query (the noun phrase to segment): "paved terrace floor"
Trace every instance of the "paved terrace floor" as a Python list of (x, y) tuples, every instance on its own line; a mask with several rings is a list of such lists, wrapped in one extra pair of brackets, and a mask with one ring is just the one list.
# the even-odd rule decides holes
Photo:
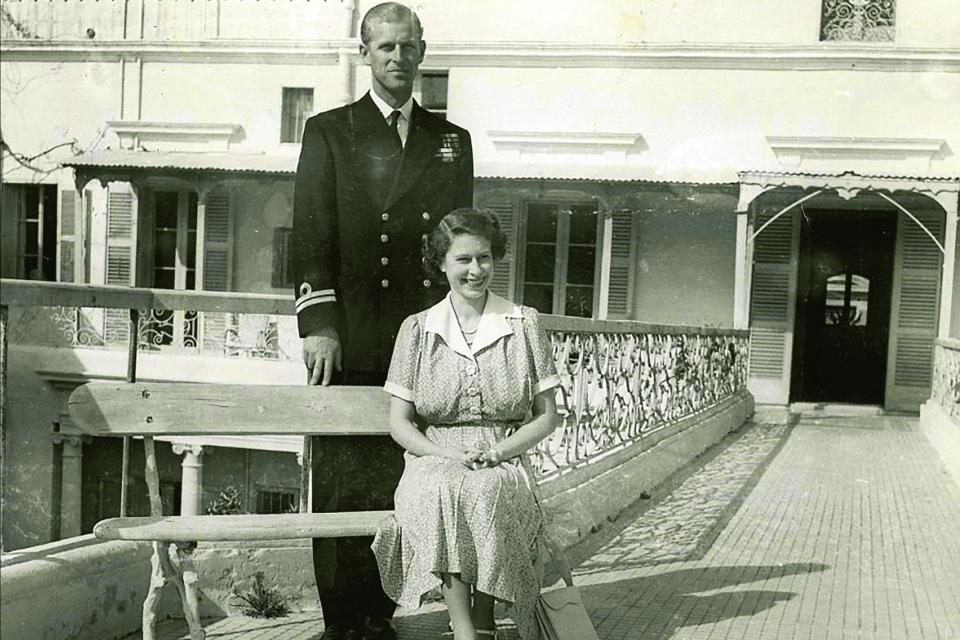
[[(586, 606), (602, 640), (868, 640), (960, 640), (960, 491), (918, 428), (915, 417), (804, 417), (795, 426), (752, 424), (733, 434), (608, 528), (569, 552)], [(323, 628), (319, 613), (302, 613), (277, 621), (230, 618), (208, 625), (209, 639), (250, 640), (317, 640)], [(401, 612), (396, 622), (402, 640), (438, 639), (446, 628), (446, 616), (440, 604), (431, 604), (415, 612)], [(187, 638), (185, 625), (178, 620), (160, 624), (161, 640)], [(501, 622), (505, 638), (517, 638), (506, 617)]]

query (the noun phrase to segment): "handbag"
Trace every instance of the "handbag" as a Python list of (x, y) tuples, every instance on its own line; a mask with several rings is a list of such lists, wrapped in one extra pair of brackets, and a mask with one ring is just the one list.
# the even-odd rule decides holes
[(552, 540), (548, 540), (546, 545), (554, 564), (566, 586), (561, 588), (541, 592), (538, 598), (535, 613), (542, 640), (600, 640), (582, 602), (578, 589), (574, 585), (569, 564), (561, 549)]

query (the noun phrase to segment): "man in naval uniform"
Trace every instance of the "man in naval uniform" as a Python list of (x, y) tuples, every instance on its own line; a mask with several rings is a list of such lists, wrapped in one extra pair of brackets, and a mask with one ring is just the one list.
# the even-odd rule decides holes
[[(381, 3), (368, 11), (361, 24), (360, 56), (371, 68), (372, 90), (352, 104), (313, 116), (306, 122), (296, 179), (291, 261), (295, 283), (296, 309), (309, 384), (383, 385), (397, 332), (404, 318), (437, 302), (445, 293), (446, 284), (432, 280), (425, 268), (422, 249), (429, 233), (442, 216), (458, 207), (473, 206), (473, 159), (469, 132), (420, 107), (412, 98), (413, 83), (426, 48), (417, 14), (397, 3)], [(368, 537), (314, 540), (314, 566), (326, 629), (323, 639), (364, 638), (370, 640), (396, 637), (390, 622), (395, 606), (383, 592)], [(313, 440), (313, 511), (340, 511), (393, 509), (392, 496), (403, 469), (402, 449), (387, 436), (318, 437)]]

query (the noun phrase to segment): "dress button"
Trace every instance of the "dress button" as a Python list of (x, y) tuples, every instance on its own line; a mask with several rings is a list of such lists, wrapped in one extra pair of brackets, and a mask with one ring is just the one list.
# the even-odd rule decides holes
[(466, 367), (466, 372), (471, 375), (475, 375), (477, 372), (477, 368), (475, 365), (471, 364)]
[(383, 212), (380, 217), (382, 221), (388, 221), (389, 219), (389, 213), (387, 212)]
[(472, 396), (476, 396), (479, 392), (478, 388), (474, 387), (470, 387), (468, 390), (468, 394)]
[(431, 285), (432, 284), (430, 279), (424, 279), (423, 281), (423, 285), (425, 288), (429, 288)]
[(387, 243), (389, 239), (389, 236), (386, 234), (381, 234), (380, 239), (381, 243)]
[(389, 287), (390, 283), (388, 279), (383, 279), (381, 282), (381, 287), (385, 289)]
[(424, 221), (429, 221), (431, 218), (429, 212), (425, 211), (422, 213), (422, 217)]
[(389, 264), (389, 258), (385, 256), (380, 258), (380, 261), (381, 265), (386, 266)]

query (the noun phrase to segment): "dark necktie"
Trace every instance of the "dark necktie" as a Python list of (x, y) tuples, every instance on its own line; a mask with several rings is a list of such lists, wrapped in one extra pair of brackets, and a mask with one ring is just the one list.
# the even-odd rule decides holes
[(395, 145), (398, 149), (402, 149), (403, 145), (398, 129), (398, 124), (402, 113), (398, 110), (394, 110), (388, 118), (388, 127)]

